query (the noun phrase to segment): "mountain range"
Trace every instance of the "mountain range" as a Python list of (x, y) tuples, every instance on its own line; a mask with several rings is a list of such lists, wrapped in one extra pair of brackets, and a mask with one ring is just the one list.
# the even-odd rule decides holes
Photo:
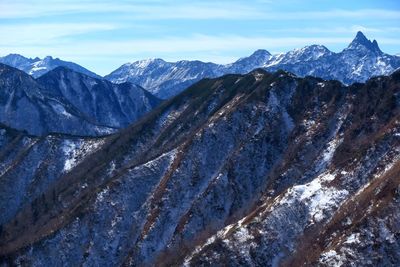
[[(400, 58), (396, 55), (390, 55), (381, 51), (376, 40), (369, 41), (362, 32), (358, 32), (349, 46), (339, 53), (334, 53), (324, 46), (320, 45), (313, 45), (283, 53), (273, 55), (266, 50), (258, 50), (248, 57), (242, 58), (233, 63), (224, 65), (207, 62), (183, 60), (176, 62), (167, 62), (161, 59), (147, 59), (125, 64), (108, 74), (104, 78), (114, 83), (130, 82), (139, 85), (160, 98), (166, 99), (176, 95), (194, 83), (204, 78), (213, 78), (228, 74), (245, 74), (256, 68), (262, 68), (268, 71), (275, 71), (281, 69), (291, 72), (299, 76), (304, 77), (309, 75), (329, 80), (338, 80), (346, 84), (351, 84), (357, 82), (363, 82), (372, 77), (380, 75), (388, 75), (400, 67)], [(43, 59), (30, 59), (17, 54), (10, 55), (0, 58), (0, 62), (22, 70), (36, 78), (57, 67), (62, 66), (95, 78), (101, 78), (100, 76), (74, 63), (55, 59), (50, 56)]]
[(37, 78), (46, 73), (58, 67), (65, 67), (70, 69), (87, 75), (94, 78), (100, 78), (102, 77), (94, 73), (75, 63), (61, 60), (59, 58), (55, 58), (48, 56), (42, 59), (37, 57), (33, 59), (31, 58), (27, 58), (18, 54), (10, 54), (0, 58), (0, 63), (8, 65), (21, 70), (34, 77)]
[(303, 77), (309, 75), (329, 80), (338, 80), (346, 84), (351, 84), (355, 82), (363, 82), (374, 76), (383, 75), (388, 75), (400, 67), (400, 59), (396, 56), (389, 55), (381, 51), (376, 41), (369, 41), (362, 32), (358, 32), (356, 36), (349, 46), (339, 53), (335, 53), (320, 45), (313, 45), (283, 53), (274, 55), (265, 50), (258, 50), (248, 57), (243, 58), (231, 64), (223, 65), (198, 61), (180, 61), (173, 63), (158, 59), (143, 60), (123, 65), (104, 78), (117, 83), (129, 81), (142, 86), (160, 98), (168, 98), (177, 94), (193, 83), (205, 77), (217, 77), (229, 73), (244, 74), (256, 68), (262, 68), (268, 71), (274, 71), (282, 69)]
[(284, 71), (271, 73), (258, 69), (244, 75), (229, 75), (200, 81), (178, 95), (166, 101), (132, 125), (110, 136), (94, 138), (59, 135), (29, 136), (17, 130), (1, 126), (0, 199), (0, 265), (39, 266), (81, 265), (90, 266), (311, 266), (362, 265), (366, 263), (372, 266), (399, 266), (400, 170), (400, 70), (389, 76), (372, 78), (364, 84), (344, 85), (339, 82), (310, 77), (301, 78)]
[(139, 118), (159, 104), (160, 100), (139, 86), (128, 83), (114, 84), (105, 80), (93, 78), (84, 74), (62, 67), (58, 67), (48, 72), (37, 79), (17, 69), (0, 63), (0, 123), (19, 130), (25, 130), (28, 134), (40, 135), (52, 132), (87, 136), (108, 134), (114, 132), (118, 129), (125, 127)]
[(349, 46), (340, 53), (333, 53), (323, 46), (314, 45), (277, 55), (262, 50), (228, 65), (188, 61), (169, 63), (159, 59), (142, 61), (126, 65), (104, 78), (82, 71), (74, 65), (43, 64), (41, 69), (25, 63), (26, 58), (16, 55), (8, 56), (6, 64), (0, 63), (0, 266), (400, 266), (400, 82), (399, 57), (384, 54), (376, 43), (359, 32)]

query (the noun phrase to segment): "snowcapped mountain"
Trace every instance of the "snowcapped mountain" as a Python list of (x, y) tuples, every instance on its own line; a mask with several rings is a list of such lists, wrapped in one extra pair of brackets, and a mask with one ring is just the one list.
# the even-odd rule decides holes
[(236, 61), (235, 63), (224, 66), (221, 71), (222, 72), (236, 73), (238, 74), (243, 73), (247, 73), (255, 69), (265, 65), (271, 60), (272, 56), (268, 51), (264, 50), (258, 50), (248, 57), (242, 58)]
[(88, 136), (107, 134), (115, 131), (119, 128), (124, 127), (133, 122), (156, 106), (161, 101), (140, 87), (127, 83), (115, 85), (110, 82), (90, 77), (84, 74), (78, 73), (63, 67), (58, 67), (36, 80), (24, 72), (4, 64), (0, 64), (0, 123), (19, 130), (24, 130), (33, 135), (41, 135), (52, 132)]
[(349, 86), (313, 77), (300, 78), (284, 71), (271, 73), (258, 69), (244, 75), (226, 75), (219, 78), (202, 80), (175, 97), (163, 103), (138, 122), (115, 134), (100, 138), (73, 138), (58, 135), (35, 137), (1, 126), (0, 135), (1, 160), (0, 171), (0, 265), (51, 266), (315, 266), (400, 266), (400, 260), (400, 136), (400, 71)]
[(151, 93), (163, 98), (168, 98), (179, 93), (194, 83), (205, 77), (216, 77), (221, 75), (225, 72), (219, 70), (219, 65), (212, 63), (206, 63), (199, 61), (180, 61), (175, 63), (167, 62), (161, 59), (149, 59), (125, 64), (104, 78), (116, 83), (126, 82), (127, 81), (142, 86)]
[(37, 57), (33, 59), (24, 57), (18, 54), (10, 54), (0, 58), (0, 63), (8, 65), (21, 70), (34, 77), (35, 78), (39, 77), (47, 72), (60, 66), (66, 67), (73, 70), (87, 75), (96, 78), (100, 78), (102, 77), (94, 73), (75, 63), (71, 62), (64, 61), (57, 58), (54, 59), (50, 56), (48, 56), (43, 59)]
[(363, 82), (374, 76), (383, 75), (388, 75), (400, 67), (400, 61), (399, 57), (386, 54), (381, 51), (376, 41), (370, 41), (359, 31), (349, 46), (341, 52), (335, 53), (320, 45), (313, 45), (276, 55), (271, 55), (267, 50), (259, 50), (250, 56), (227, 65), (221, 65), (196, 61), (182, 61), (174, 63), (164, 61), (160, 59), (140, 61), (126, 64), (104, 77), (116, 83), (129, 81), (142, 86), (154, 94), (162, 98), (167, 98), (177, 94), (189, 85), (203, 78), (211, 78), (230, 73), (244, 74), (256, 68), (263, 68), (269, 71), (275, 71), (281, 69), (286, 70), (303, 77), (309, 75), (329, 79), (334, 79), (349, 84), (356, 82)]

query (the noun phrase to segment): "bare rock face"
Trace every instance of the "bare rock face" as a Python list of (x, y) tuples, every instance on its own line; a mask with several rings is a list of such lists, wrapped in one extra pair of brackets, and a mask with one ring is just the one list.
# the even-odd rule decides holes
[[(33, 138), (12, 129), (3, 129), (1, 147), (11, 147), (1, 155), (3, 168), (0, 179), (0, 211), (17, 203), (0, 221), (0, 256), (2, 265), (135, 266), (153, 265), (220, 266), (252, 266), (347, 265), (353, 261), (375, 265), (398, 265), (399, 226), (400, 142), (399, 113), (400, 73), (396, 72), (390, 76), (373, 78), (366, 83), (346, 86), (338, 82), (308, 77), (303, 79), (282, 71), (272, 74), (258, 69), (246, 75), (228, 75), (214, 79), (204, 79), (161, 105), (127, 128), (107, 137), (71, 139), (63, 135)], [(21, 190), (10, 189), (12, 171)], [(30, 178), (25, 180), (26, 161), (31, 164)], [(41, 150), (53, 152), (43, 157), (31, 153)], [(41, 188), (25, 197), (32, 188)], [(53, 175), (40, 174), (53, 171)]]

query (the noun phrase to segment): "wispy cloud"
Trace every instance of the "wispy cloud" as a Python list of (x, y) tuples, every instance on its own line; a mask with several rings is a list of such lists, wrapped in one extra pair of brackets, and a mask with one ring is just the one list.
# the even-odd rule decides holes
[(293, 20), (322, 20), (346, 18), (352, 19), (361, 18), (373, 18), (376, 20), (395, 20), (400, 19), (400, 11), (396, 10), (376, 9), (361, 9), (353, 10), (335, 9), (330, 10), (322, 11), (298, 12), (279, 13), (271, 14), (268, 19)]
[(400, 32), (400, 27), (383, 27), (379, 28), (375, 27), (367, 27), (360, 25), (354, 25), (347, 27), (314, 27), (292, 28), (286, 28), (272, 29), (268, 29), (268, 32), (291, 33), (312, 33), (310, 34), (316, 33), (321, 34), (319, 33), (338, 34), (344, 34), (355, 33), (359, 31), (366, 33), (396, 33)]
[(41, 45), (45, 46), (48, 44), (60, 43), (60, 38), (95, 32), (117, 29), (117, 25), (104, 23), (54, 23), (48, 24), (43, 23), (39, 24), (22, 24), (0, 25), (0, 32), (1, 36), (5, 36), (8, 38), (0, 38), (0, 45), (5, 45), (5, 44), (17, 46), (32, 45)]
[(287, 12), (277, 11), (269, 8), (265, 4), (263, 10), (255, 6), (234, 1), (227, 1), (217, 2), (208, 0), (187, 2), (179, 1), (112, 1), (74, 0), (67, 1), (65, 0), (52, 1), (50, 5), (48, 1), (16, 0), (4, 0), (0, 2), (0, 18), (31, 18), (47, 16), (53, 16), (69, 14), (97, 14), (102, 13), (107, 14), (130, 15), (125, 17), (136, 20), (152, 20), (185, 19), (189, 20), (210, 19), (227, 19), (236, 20), (240, 19), (257, 20), (312, 20), (317, 19), (324, 20), (336, 18), (372, 18), (382, 20), (389, 20), (400, 19), (400, 11), (396, 10), (382, 9), (356, 9), (352, 10), (338, 9), (333, 9), (321, 11)]
[(256, 17), (261, 18), (263, 13), (251, 6), (238, 3), (231, 3), (227, 4), (208, 1), (185, 3), (174, 2), (150, 1), (123, 2), (107, 1), (79, 1), (75, 0), (67, 1), (55, 1), (50, 4), (48, 3), (34, 2), (30, 0), (24, 1), (11, 1), (7, 0), (0, 3), (0, 18), (6, 19), (9, 18), (31, 18), (47, 16), (54, 16), (66, 14), (97, 14), (102, 13), (107, 14), (130, 15), (125, 17), (137, 20), (150, 20), (155, 19), (159, 20), (176, 19), (240, 19), (244, 18), (251, 19)]
[(0, 54), (19, 53), (30, 57), (51, 55), (87, 64), (97, 71), (100, 65), (102, 69), (110, 68), (109, 63), (115, 64), (147, 57), (160, 57), (170, 59), (193, 59), (210, 60), (224, 63), (236, 57), (243, 56), (257, 49), (262, 48), (272, 51), (284, 51), (312, 44), (323, 44), (336, 51), (345, 47), (354, 37), (353, 33), (360, 30), (372, 36), (383, 46), (383, 50), (392, 53), (398, 53), (400, 25), (400, 10), (384, 0), (371, 4), (356, 4), (352, 1), (341, 0), (314, 4), (319, 0), (285, 0), (281, 2), (270, 0), (256, 0), (252, 1), (236, 0), (194, 0), (190, 1), (180, 0), (36, 0), (0, 0), (0, 46)]
[[(101, 41), (84, 41), (77, 45), (72, 42), (37, 46), (25, 46), (19, 47), (15, 46), (11, 46), (4, 42), (0, 43), (0, 53), (4, 54), (20, 49), (24, 50), (25, 53), (34, 55), (38, 54), (42, 55), (44, 50), (49, 54), (60, 54), (59, 51), (62, 51), (63, 56), (98, 56), (129, 55), (135, 57), (139, 57), (143, 54), (153, 54), (155, 55), (192, 52), (209, 52), (222, 51), (253, 50), (261, 48), (280, 51), (284, 48), (293, 48), (313, 44), (321, 44), (329, 46), (335, 44), (343, 44), (343, 47), (352, 40), (348, 38), (337, 37), (325, 38), (321, 37), (313, 38), (309, 37), (289, 38), (273, 38), (231, 35), (210, 36), (206, 35), (198, 34), (194, 35), (179, 37), (169, 37), (150, 39), (139, 39), (120, 41), (109, 41), (105, 40)], [(382, 38), (379, 43), (400, 45), (400, 39)]]
[[(311, 44), (322, 44), (326, 45), (337, 44), (344, 44), (352, 41), (347, 38), (308, 38), (304, 37), (296, 38), (274, 38), (243, 36), (229, 35), (211, 36), (198, 34), (189, 36), (177, 37), (168, 37), (152, 39), (140, 39), (120, 41), (84, 41), (77, 45), (72, 42), (48, 45), (44, 44), (39, 47), (35, 46), (28, 46), (21, 48), (30, 54), (41, 54), (43, 50), (50, 54), (59, 54), (58, 51), (63, 51), (63, 56), (97, 56), (128, 55), (139, 56), (143, 54), (152, 54), (156, 55), (181, 52), (208, 52), (219, 51), (252, 50), (262, 48), (274, 50), (290, 47), (299, 47)], [(14, 46), (10, 46), (4, 41), (0, 46), (0, 53), (6, 53), (12, 50), (21, 49)], [(382, 39), (383, 42), (395, 43), (400, 45), (400, 40), (396, 39)]]

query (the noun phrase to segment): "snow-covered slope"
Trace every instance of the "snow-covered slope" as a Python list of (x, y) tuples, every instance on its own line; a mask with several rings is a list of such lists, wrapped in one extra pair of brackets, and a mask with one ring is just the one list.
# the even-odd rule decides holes
[[(0, 211), (13, 203), (20, 203), (2, 217), (0, 231), (0, 264), (44, 266), (153, 266), (280, 266), (350, 265), (354, 262), (374, 266), (398, 266), (399, 225), (400, 145), (400, 72), (347, 87), (338, 82), (309, 77), (300, 78), (283, 71), (271, 74), (260, 69), (245, 75), (229, 75), (219, 78), (202, 80), (172, 99), (166, 101), (141, 120), (118, 133), (99, 140), (90, 156), (74, 140), (59, 141), (68, 157), (58, 163), (65, 171), (53, 176), (51, 186), (40, 182), (49, 166), (28, 157), (39, 148), (18, 148), (19, 141), (7, 133), (0, 143), (5, 152), (0, 155), (6, 176), (0, 174)], [(39, 194), (25, 199), (25, 188), (36, 188), (36, 180), (42, 186)], [(10, 190), (10, 176), (23, 190)], [(50, 154), (45, 162), (51, 165), (59, 154)], [(17, 170), (24, 170), (30, 161), (29, 178)]]
[(58, 58), (53, 58), (50, 56), (44, 57), (46, 58), (41, 59), (37, 57), (33, 59), (24, 57), (18, 54), (10, 54), (0, 58), (0, 63), (2, 63), (19, 69), (36, 78), (60, 66), (68, 68), (95, 78), (100, 78), (102, 77), (94, 73), (75, 63), (61, 60)]
[(225, 72), (219, 70), (219, 65), (211, 63), (206, 63), (199, 61), (180, 61), (175, 63), (167, 62), (161, 59), (148, 59), (122, 65), (121, 67), (105, 77), (107, 79), (113, 82), (118, 83), (129, 81), (129, 82), (140, 85), (150, 92), (162, 98), (167, 98), (176, 95), (194, 83), (205, 77), (216, 77), (221, 75)]
[(0, 63), (0, 122), (15, 129), (24, 130), (33, 135), (40, 135), (52, 132), (86, 136), (108, 134), (135, 121), (156, 106), (160, 101), (142, 88), (127, 83), (115, 85), (110, 82), (90, 77), (62, 67), (56, 68), (37, 80), (19, 70)]
[(380, 50), (376, 41), (370, 41), (359, 31), (349, 46), (341, 52), (335, 53), (320, 45), (313, 45), (276, 55), (271, 55), (267, 50), (259, 50), (250, 56), (227, 65), (221, 65), (196, 61), (182, 61), (174, 63), (164, 61), (160, 59), (152, 60), (145, 60), (126, 64), (104, 77), (116, 83), (129, 81), (142, 86), (161, 98), (167, 98), (175, 95), (191, 84), (203, 78), (217, 77), (229, 73), (247, 73), (256, 68), (263, 68), (269, 71), (275, 71), (281, 69), (291, 72), (299, 76), (305, 76), (309, 75), (329, 79), (334, 79), (349, 84), (356, 82), (363, 82), (374, 76), (381, 75), (388, 75), (400, 67), (400, 57), (386, 54)]
[(243, 73), (241, 74), (247, 73), (261, 66), (264, 66), (268, 64), (271, 60), (272, 56), (268, 51), (259, 49), (261, 50), (259, 50), (255, 51), (251, 56), (242, 58), (231, 64), (224, 66), (222, 71), (226, 73), (236, 73), (238, 74)]
[(363, 82), (372, 77), (382, 75), (388, 75), (400, 67), (400, 62), (398, 58), (384, 53), (380, 50), (376, 41), (370, 41), (359, 31), (355, 38), (346, 49), (339, 53), (333, 53), (324, 47), (318, 46), (307, 47), (299, 50), (295, 50), (284, 55), (280, 61), (279, 56), (268, 65), (264, 67), (268, 70), (272, 71), (280, 69), (284, 69), (301, 76), (311, 75), (327, 79), (334, 79), (339, 80), (347, 84), (351, 84), (355, 82)]

